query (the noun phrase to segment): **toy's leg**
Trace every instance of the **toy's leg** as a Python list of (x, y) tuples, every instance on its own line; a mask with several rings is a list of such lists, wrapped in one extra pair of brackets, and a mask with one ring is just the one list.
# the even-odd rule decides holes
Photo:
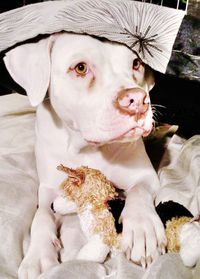
[(189, 267), (192, 267), (197, 263), (200, 258), (200, 224), (197, 222), (191, 222), (193, 223), (188, 222), (182, 226), (180, 233), (180, 255), (182, 259), (184, 264)]
[(87, 244), (82, 247), (78, 254), (77, 259), (92, 261), (102, 263), (104, 262), (110, 250), (110, 248), (105, 244), (103, 242), (98, 235), (94, 235), (89, 241)]
[(75, 214), (71, 214), (62, 217), (62, 223), (60, 229), (60, 237), (62, 245), (63, 248), (61, 249), (60, 254), (61, 262), (65, 262), (76, 258), (78, 253), (81, 248), (86, 242), (85, 236), (84, 235), (80, 227), (80, 222), (78, 216)]

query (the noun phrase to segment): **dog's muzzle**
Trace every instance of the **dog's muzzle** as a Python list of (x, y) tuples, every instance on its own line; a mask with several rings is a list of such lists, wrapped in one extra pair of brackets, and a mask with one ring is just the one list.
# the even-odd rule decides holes
[[(118, 131), (112, 134), (114, 136), (106, 140), (100, 141), (86, 140), (91, 144), (101, 144), (116, 142), (129, 142), (134, 141), (140, 138), (140, 137), (144, 137), (148, 136), (151, 131), (152, 127), (152, 116), (149, 95), (142, 88), (137, 87), (135, 88), (129, 88), (119, 91), (113, 103), (114, 108), (120, 113), (113, 114), (117, 117), (115, 118), (114, 124), (110, 125), (110, 130)], [(112, 116), (111, 112), (109, 116)], [(118, 119), (118, 122), (115, 121)]]

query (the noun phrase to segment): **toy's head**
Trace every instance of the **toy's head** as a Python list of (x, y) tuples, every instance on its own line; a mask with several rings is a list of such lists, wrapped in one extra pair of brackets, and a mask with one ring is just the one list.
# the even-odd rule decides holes
[(108, 180), (106, 178), (99, 170), (94, 169), (83, 166), (76, 169), (72, 169), (61, 165), (56, 168), (59, 170), (66, 172), (68, 175), (67, 179), (63, 182), (61, 186), (65, 193), (67, 197), (76, 203), (79, 208), (83, 207), (87, 204), (92, 204), (95, 208), (99, 208), (107, 206), (107, 202), (113, 199), (118, 195), (112, 183)]

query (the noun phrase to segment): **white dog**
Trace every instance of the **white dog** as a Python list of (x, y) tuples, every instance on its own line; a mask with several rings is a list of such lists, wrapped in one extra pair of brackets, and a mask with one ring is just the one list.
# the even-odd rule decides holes
[[(58, 263), (57, 248), (58, 243), (56, 222), (50, 207), (58, 192), (58, 187), (63, 180), (65, 175), (55, 169), (61, 163), (74, 168), (84, 165), (99, 169), (119, 188), (124, 189), (127, 195), (124, 209), (121, 215), (121, 219), (123, 223), (122, 246), (124, 251), (129, 259), (144, 266), (150, 264), (159, 251), (163, 251), (166, 240), (163, 226), (154, 209), (154, 195), (160, 185), (156, 174), (145, 151), (142, 138), (150, 133), (153, 124), (149, 95), (149, 90), (154, 86), (154, 80), (150, 69), (144, 65), (130, 49), (122, 45), (96, 39), (90, 36), (62, 33), (51, 36), (36, 43), (32, 43), (19, 46), (7, 53), (4, 59), (7, 68), (13, 79), (25, 89), (32, 105), (37, 106), (36, 141), (36, 156), (38, 173), (40, 182), (38, 202), (39, 206), (34, 218), (31, 230), (31, 240), (29, 249), (23, 260), (19, 270), (19, 279), (32, 279), (42, 272)], [(43, 102), (48, 89), (49, 100)], [(63, 247), (69, 245), (69, 241), (63, 241)]]

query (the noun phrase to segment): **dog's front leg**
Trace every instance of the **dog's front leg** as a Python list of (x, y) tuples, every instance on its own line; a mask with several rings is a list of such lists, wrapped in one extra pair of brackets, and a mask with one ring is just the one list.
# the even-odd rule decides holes
[(50, 207), (54, 193), (52, 189), (48, 188), (43, 185), (40, 185), (39, 192), (39, 206), (32, 223), (31, 232), (31, 240), (29, 248), (20, 266), (18, 273), (18, 279), (34, 279), (40, 274), (58, 263), (58, 249), (60, 245), (59, 241), (57, 238), (57, 232), (56, 223), (54, 219), (54, 215)]
[(122, 248), (128, 258), (135, 263), (143, 266), (144, 267), (149, 266), (153, 260), (155, 260), (159, 253), (159, 252), (164, 253), (166, 243), (166, 239), (163, 225), (160, 219), (155, 210), (153, 198), (153, 194), (146, 188), (146, 185), (140, 185), (135, 186), (127, 192), (127, 196), (124, 208), (121, 215), (121, 220), (123, 221), (122, 242)]

